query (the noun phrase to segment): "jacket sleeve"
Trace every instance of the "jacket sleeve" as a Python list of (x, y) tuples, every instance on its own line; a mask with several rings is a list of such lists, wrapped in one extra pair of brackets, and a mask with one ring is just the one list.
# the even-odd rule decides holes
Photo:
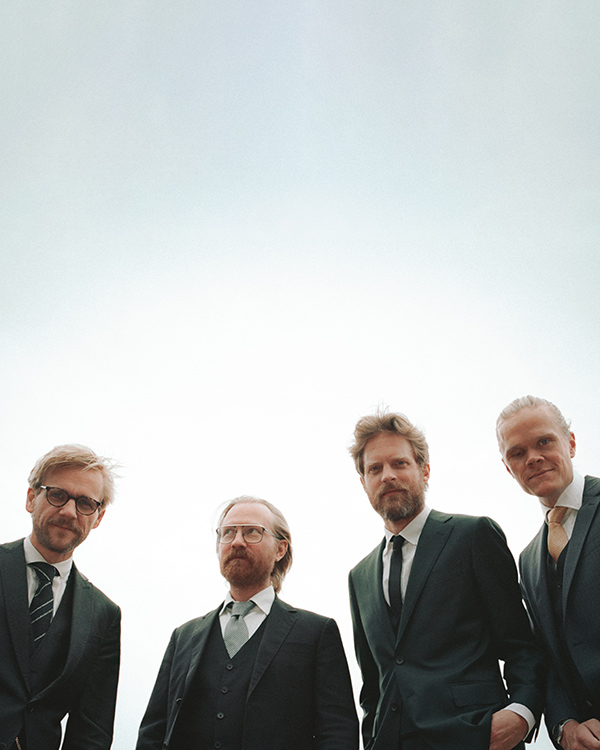
[(361, 729), (364, 749), (369, 750), (373, 741), (373, 731), (375, 718), (380, 696), (379, 691), (379, 675), (377, 665), (371, 653), (363, 627), (351, 573), (349, 579), (350, 602), (354, 636), (355, 652), (361, 672), (363, 683), (360, 693), (360, 703), (364, 714)]
[(328, 618), (320, 635), (317, 652), (316, 677), (316, 692), (315, 747), (319, 750), (358, 750), (359, 744), (358, 722), (348, 666), (338, 627), (334, 620)]
[(113, 615), (108, 625), (93, 663), (89, 666), (84, 688), (78, 697), (75, 705), (70, 709), (66, 729), (63, 750), (108, 750), (112, 744), (116, 698), (120, 661), (120, 629), (121, 613), (119, 608), (115, 606)]
[(161, 750), (166, 737), (169, 706), (169, 687), (176, 643), (176, 634), (173, 633), (164, 656), (147, 708), (141, 723), (136, 746), (136, 750)]
[(478, 519), (473, 545), (473, 562), (478, 582), (480, 595), (489, 620), (497, 658), (504, 663), (504, 675), (510, 702), (519, 703), (528, 707), (538, 721), (544, 704), (543, 691), (545, 672), (541, 653), (535, 641), (521, 595), (515, 561), (506, 543), (505, 537), (499, 526), (489, 518), (482, 517)]

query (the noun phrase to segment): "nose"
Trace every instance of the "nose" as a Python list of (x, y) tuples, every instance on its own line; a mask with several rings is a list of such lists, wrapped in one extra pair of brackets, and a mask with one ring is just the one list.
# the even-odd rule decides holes
[(396, 480), (396, 473), (393, 468), (390, 464), (384, 464), (382, 472), (382, 482), (388, 482)]
[(243, 536), (242, 529), (241, 527), (236, 530), (236, 534), (231, 544), (233, 546), (239, 547), (242, 546), (248, 546)]
[(534, 451), (530, 451), (527, 455), (526, 463), (527, 465), (531, 465), (538, 462), (542, 460), (542, 456), (537, 452), (533, 450)]
[(72, 518), (76, 518), (78, 514), (77, 513), (75, 500), (70, 497), (66, 504), (59, 509), (62, 516), (66, 516)]

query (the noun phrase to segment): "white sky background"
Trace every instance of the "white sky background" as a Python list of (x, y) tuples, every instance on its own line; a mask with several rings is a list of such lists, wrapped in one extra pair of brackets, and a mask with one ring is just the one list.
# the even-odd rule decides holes
[(131, 748), (169, 635), (175, 626), (216, 606), (225, 592), (215, 558), (212, 532), (215, 507), (238, 494), (255, 494), (276, 503), (288, 517), (294, 537), (295, 563), (282, 592), (287, 601), (337, 618), (358, 685), (346, 592), (346, 572), (380, 541), (382, 525), (368, 504), (346, 451), (356, 420), (382, 401), (425, 427), (431, 449), (430, 505), (442, 510), (491, 515), (500, 522), (516, 555), (542, 521), (535, 500), (524, 495), (501, 466), (493, 434), (496, 415), (513, 398), (530, 392), (554, 400), (572, 420), (579, 444), (576, 464), (583, 473), (600, 473), (599, 334), (600, 227), (597, 3), (437, 2), (183, 2), (6, 2), (0, 7), (1, 178), (0, 344), (3, 541), (19, 538), (31, 528), (24, 506), (27, 475), (36, 458), (57, 443), (81, 442), (118, 459), (122, 465), (117, 502), (76, 555), (78, 567), (123, 608), (123, 658), (114, 748)]

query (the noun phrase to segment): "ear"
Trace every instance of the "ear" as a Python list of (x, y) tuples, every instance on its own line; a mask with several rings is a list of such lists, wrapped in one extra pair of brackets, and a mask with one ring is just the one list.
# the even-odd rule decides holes
[(360, 479), (363, 489), (365, 489), (365, 486), (364, 475), (360, 475)]
[(101, 521), (104, 516), (106, 509), (104, 508), (98, 515), (98, 516), (92, 527), (92, 529), (94, 529), (98, 527)]
[(572, 459), (575, 455), (576, 451), (576, 441), (575, 436), (573, 432), (571, 432), (570, 435), (569, 443), (570, 449), (570, 456)]
[(514, 478), (514, 474), (512, 472), (510, 468), (504, 459), (505, 458), (502, 458), (502, 462), (504, 465), (507, 471), (510, 475), (510, 476)]
[(276, 562), (280, 560), (284, 557), (286, 553), (288, 548), (288, 544), (287, 540), (278, 540), (278, 546), (275, 557), (276, 557)]
[(35, 504), (35, 500), (37, 493), (35, 489), (29, 488), (27, 492), (26, 501), (26, 509), (29, 513), (33, 512)]
[(430, 466), (431, 465), (427, 464), (423, 466), (422, 473), (423, 479), (426, 484), (429, 480), (430, 476)]

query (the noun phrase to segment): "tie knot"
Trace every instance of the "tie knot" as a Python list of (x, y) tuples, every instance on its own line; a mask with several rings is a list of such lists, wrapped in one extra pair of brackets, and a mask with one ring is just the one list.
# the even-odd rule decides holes
[(559, 507), (555, 507), (550, 510), (548, 514), (548, 524), (561, 524), (564, 517), (569, 508), (561, 506)]
[(394, 551), (399, 550), (401, 550), (405, 542), (405, 538), (400, 535), (397, 535), (392, 537), (393, 547)]
[(231, 617), (244, 617), (255, 607), (255, 603), (251, 600), (246, 602), (231, 602)]
[(30, 564), (35, 571), (40, 582), (48, 581), (52, 582), (53, 578), (59, 574), (58, 570), (52, 565), (45, 562), (35, 562)]

